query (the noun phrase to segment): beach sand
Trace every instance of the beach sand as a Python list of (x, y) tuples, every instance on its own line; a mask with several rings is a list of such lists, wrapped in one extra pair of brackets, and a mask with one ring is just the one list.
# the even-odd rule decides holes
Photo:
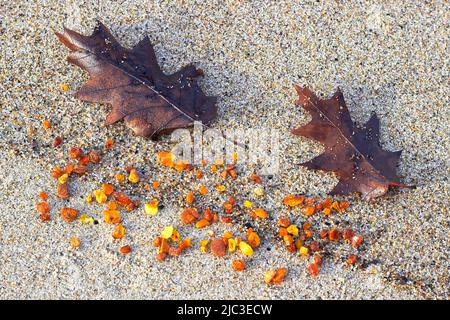
[[(16, 1), (2, 2), (0, 26), (0, 120), (0, 298), (5, 299), (207, 299), (394, 299), (449, 299), (449, 115), (448, 1), (394, 1), (352, 1), (345, 4), (333, 1), (84, 1)], [(124, 46), (131, 47), (146, 35), (150, 37), (163, 70), (169, 74), (190, 63), (204, 70), (205, 76), (199, 83), (207, 94), (218, 96), (219, 117), (210, 125), (217, 129), (274, 129), (280, 133), (280, 170), (271, 179), (264, 177), (265, 196), (257, 199), (252, 192), (254, 185), (248, 182), (249, 172), (242, 172), (238, 180), (227, 182), (227, 193), (234, 191), (239, 201), (249, 198), (267, 210), (274, 219), (289, 214), (281, 203), (285, 195), (299, 192), (321, 200), (338, 181), (333, 175), (307, 170), (297, 165), (319, 154), (323, 148), (316, 142), (290, 134), (289, 130), (307, 122), (309, 115), (293, 103), (296, 98), (294, 84), (307, 85), (322, 97), (329, 97), (338, 87), (342, 90), (354, 121), (362, 124), (376, 111), (381, 123), (381, 145), (389, 151), (403, 150), (398, 172), (404, 183), (417, 185), (416, 189), (393, 190), (373, 204), (366, 203), (357, 196), (346, 197), (353, 203), (347, 213), (332, 218), (342, 226), (350, 226), (365, 236), (365, 243), (358, 256), (366, 263), (355, 271), (345, 265), (346, 256), (354, 251), (344, 244), (333, 245), (317, 278), (311, 278), (306, 272), (307, 260), (288, 253), (271, 233), (262, 235), (263, 242), (243, 273), (234, 272), (229, 264), (238, 254), (215, 258), (198, 250), (198, 240), (208, 238), (206, 231), (180, 225), (179, 216), (183, 196), (203, 182), (212, 191), (218, 180), (210, 174), (201, 182), (156, 164), (155, 150), (168, 150), (171, 145), (167, 136), (157, 143), (136, 136), (122, 124), (102, 127), (110, 106), (81, 102), (72, 95), (87, 79), (87, 73), (65, 61), (69, 51), (57, 41), (53, 31), (61, 31), (64, 25), (85, 34), (91, 34), (96, 18), (101, 19)], [(102, 207), (84, 203), (84, 196), (130, 164), (135, 164), (146, 180), (176, 181), (177, 185), (163, 197), (164, 207), (156, 217), (145, 216), (142, 208), (124, 215), (127, 235), (116, 243), (111, 236), (112, 227), (102, 222), (97, 225), (64, 222), (59, 216), (59, 208), (67, 205), (101, 218)], [(54, 195), (56, 183), (50, 175), (51, 167), (65, 163), (70, 146), (102, 149), (105, 139), (111, 137), (116, 141), (114, 147), (90, 173), (71, 182), (72, 196), (69, 202), (58, 201)], [(183, 237), (192, 237), (195, 246), (179, 257), (158, 263), (151, 242), (167, 224), (179, 229)], [(52, 218), (48, 223), (41, 223), (35, 208), (40, 190), (49, 192)], [(290, 271), (282, 286), (268, 286), (262, 281), (264, 271), (285, 266)], [(229, 229), (237, 233), (237, 228), (217, 224), (210, 228), (219, 235)], [(134, 251), (128, 256), (119, 255), (117, 247), (129, 243)], [(81, 248), (71, 251), (68, 239), (74, 236), (81, 238)], [(65, 137), (60, 149), (51, 146), (55, 135)], [(206, 203), (225, 197), (212, 192), (202, 200)], [(46, 131), (41, 127), (44, 119), (51, 120), (52, 128)], [(152, 199), (153, 192), (138, 195), (143, 202)], [(299, 223), (304, 220), (300, 214), (291, 213), (291, 218)], [(327, 219), (316, 217), (314, 221), (319, 226)], [(70, 89), (63, 93), (59, 86), (67, 83)]]

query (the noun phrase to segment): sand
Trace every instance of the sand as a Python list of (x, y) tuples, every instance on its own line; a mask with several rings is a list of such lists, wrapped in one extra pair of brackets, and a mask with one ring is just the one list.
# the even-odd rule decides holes
[[(317, 2), (313, 1), (123, 1), (86, 1), (80, 6), (77, 1), (2, 1), (0, 27), (1, 60), (0, 67), (0, 299), (207, 299), (394, 299), (449, 299), (449, 119), (448, 3), (443, 1), (388, 1)], [(198, 240), (208, 238), (206, 231), (180, 226), (178, 217), (183, 195), (200, 184), (186, 175), (162, 168), (156, 164), (154, 150), (167, 150), (170, 146), (167, 137), (157, 144), (135, 136), (122, 124), (105, 128), (101, 125), (110, 107), (78, 101), (72, 95), (87, 78), (85, 72), (65, 62), (67, 52), (52, 33), (65, 25), (88, 35), (99, 17), (125, 46), (131, 47), (147, 34), (152, 41), (159, 61), (165, 72), (172, 72), (191, 62), (206, 72), (201, 84), (207, 94), (219, 96), (219, 117), (211, 125), (215, 128), (254, 128), (279, 130), (281, 157), (280, 171), (270, 179), (264, 178), (266, 196), (257, 199), (252, 193), (253, 185), (247, 181), (250, 172), (242, 172), (237, 182), (227, 182), (228, 193), (235, 190), (239, 201), (248, 198), (267, 209), (273, 218), (288, 214), (280, 201), (288, 193), (302, 193), (321, 199), (338, 182), (334, 175), (309, 171), (296, 165), (320, 153), (322, 146), (312, 141), (291, 135), (288, 130), (307, 122), (308, 115), (293, 104), (295, 98), (294, 84), (307, 85), (323, 97), (330, 96), (337, 87), (342, 90), (354, 120), (363, 124), (374, 110), (381, 120), (381, 143), (386, 150), (404, 150), (398, 170), (403, 182), (417, 185), (416, 190), (394, 190), (374, 204), (365, 203), (357, 196), (347, 197), (353, 203), (348, 213), (334, 217), (332, 221), (351, 226), (365, 236), (365, 245), (359, 254), (365, 265), (354, 270), (345, 266), (345, 257), (352, 252), (346, 245), (336, 245), (325, 262), (319, 277), (313, 279), (306, 273), (307, 260), (288, 254), (272, 234), (263, 234), (263, 243), (243, 273), (232, 272), (230, 265), (233, 256), (215, 258), (198, 250)], [(110, 225), (103, 223), (94, 226), (63, 222), (58, 216), (59, 208), (65, 204), (54, 197), (55, 183), (48, 173), (54, 165), (65, 163), (68, 148), (77, 145), (86, 149), (101, 148), (107, 137), (113, 137), (117, 144), (91, 173), (71, 183), (73, 196), (67, 204), (100, 218), (102, 207), (85, 204), (83, 197), (129, 164), (137, 165), (145, 180), (177, 181), (177, 185), (163, 197), (165, 208), (155, 217), (146, 217), (141, 209), (125, 215), (126, 237), (118, 242), (112, 241)], [(155, 261), (151, 240), (168, 224), (176, 226), (183, 235), (193, 237), (195, 248), (162, 264)], [(40, 223), (35, 209), (39, 191), (51, 192), (52, 221)], [(261, 278), (265, 270), (287, 266), (289, 273), (282, 286), (266, 286)], [(155, 196), (154, 192), (140, 193), (130, 187), (129, 191), (144, 202)], [(116, 249), (123, 244), (132, 244), (133, 253), (122, 257)], [(78, 236), (82, 244), (78, 250), (70, 250), (68, 238)], [(63, 135), (64, 142), (61, 148), (50, 147), (55, 135)], [(218, 180), (209, 173), (203, 182), (212, 189)], [(204, 199), (204, 203), (225, 197), (213, 192)], [(218, 234), (230, 228), (218, 224), (210, 228)], [(48, 132), (41, 127), (45, 118), (54, 124)], [(290, 214), (294, 221), (303, 222), (301, 214)], [(326, 220), (318, 216), (314, 222), (320, 227)], [(69, 84), (69, 92), (59, 90), (62, 83)]]

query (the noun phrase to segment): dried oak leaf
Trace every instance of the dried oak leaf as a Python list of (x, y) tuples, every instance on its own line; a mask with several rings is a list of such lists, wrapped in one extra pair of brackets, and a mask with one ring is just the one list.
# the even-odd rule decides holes
[(360, 192), (365, 200), (370, 201), (386, 193), (390, 187), (396, 187), (413, 188), (399, 182), (396, 172), (397, 163), (400, 157), (401, 151), (393, 152), (383, 150), (379, 144), (379, 121), (375, 113), (362, 129), (357, 127), (353, 124), (342, 93), (338, 90), (330, 99), (321, 100), (309, 89), (305, 87), (295, 86), (299, 98), (295, 105), (300, 105), (310, 113), (312, 120), (307, 124), (291, 131), (294, 134), (314, 139), (325, 145), (325, 151), (320, 155), (307, 162), (300, 164), (310, 169), (334, 172), (339, 177), (339, 181), (330, 194), (347, 194), (355, 192)]
[(191, 126), (194, 121), (200, 121), (205, 125), (212, 121), (217, 115), (216, 97), (208, 97), (203, 93), (195, 79), (204, 73), (190, 64), (172, 75), (165, 75), (161, 70), (157, 62), (156, 56), (149, 38), (145, 37), (132, 49), (123, 48), (105, 26), (99, 20), (91, 36), (85, 36), (65, 28), (63, 33), (56, 33), (60, 41), (72, 51), (68, 57), (68, 61), (87, 71), (90, 75), (90, 79), (76, 92), (76, 98), (89, 102), (108, 103), (112, 105), (112, 110), (105, 120), (107, 125), (115, 123), (123, 119), (126, 125), (134, 131), (137, 135), (154, 138), (179, 128)]

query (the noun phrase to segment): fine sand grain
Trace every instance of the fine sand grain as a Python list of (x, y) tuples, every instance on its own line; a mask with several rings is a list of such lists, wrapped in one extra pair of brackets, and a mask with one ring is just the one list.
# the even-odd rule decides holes
[[(339, 1), (174, 1), (14, 1), (1, 1), (0, 38), (0, 298), (48, 299), (191, 298), (295, 299), (312, 298), (354, 299), (385, 298), (449, 298), (449, 112), (448, 1), (351, 1), (344, 4)], [(296, 165), (322, 152), (319, 144), (290, 134), (288, 130), (307, 122), (308, 115), (292, 103), (296, 98), (293, 84), (307, 85), (323, 97), (331, 95), (338, 86), (342, 90), (354, 120), (363, 124), (374, 110), (381, 120), (381, 143), (386, 150), (404, 149), (398, 170), (403, 182), (417, 185), (416, 189), (391, 192), (371, 205), (356, 196), (348, 198), (353, 203), (348, 213), (332, 218), (342, 226), (348, 225), (364, 235), (365, 243), (360, 255), (366, 264), (356, 270), (350, 270), (343, 261), (351, 251), (344, 245), (336, 245), (325, 261), (319, 277), (312, 279), (306, 272), (307, 261), (289, 254), (271, 234), (264, 234), (262, 247), (257, 251), (244, 273), (231, 271), (231, 256), (220, 259), (198, 251), (198, 240), (208, 237), (205, 232), (178, 225), (182, 196), (200, 184), (186, 174), (164, 169), (155, 162), (155, 150), (166, 150), (171, 146), (167, 137), (157, 144), (135, 136), (122, 123), (105, 129), (102, 125), (110, 106), (80, 102), (72, 96), (88, 77), (85, 72), (65, 62), (68, 51), (57, 40), (53, 32), (62, 30), (63, 25), (89, 35), (95, 24), (95, 18), (100, 18), (123, 45), (131, 47), (147, 34), (153, 42), (158, 60), (165, 72), (172, 72), (191, 62), (206, 72), (201, 84), (207, 94), (219, 96), (219, 117), (211, 126), (218, 129), (235, 128), (277, 129), (280, 135), (281, 164), (279, 172), (270, 179), (264, 176), (266, 196), (257, 200), (252, 193), (253, 185), (247, 181), (250, 172), (242, 172), (238, 181), (227, 183), (228, 193), (235, 191), (239, 201), (248, 198), (267, 209), (273, 218), (288, 214), (280, 202), (287, 193), (301, 193), (321, 199), (338, 181), (330, 174), (309, 171)], [(101, 148), (107, 137), (113, 137), (117, 143), (90, 175), (74, 180), (69, 205), (100, 218), (101, 207), (84, 203), (84, 196), (129, 164), (135, 164), (146, 180), (177, 181), (177, 185), (163, 199), (165, 207), (156, 217), (145, 216), (141, 209), (125, 215), (126, 237), (118, 243), (112, 240), (110, 224), (86, 225), (65, 222), (58, 216), (59, 208), (65, 204), (54, 197), (55, 183), (49, 173), (52, 166), (65, 163), (68, 147)], [(184, 237), (191, 236), (195, 246), (178, 258), (172, 258), (161, 264), (155, 261), (152, 239), (169, 223), (178, 228)], [(35, 207), (39, 191), (49, 191), (53, 219), (48, 223), (40, 223)], [(288, 267), (289, 273), (282, 286), (268, 286), (263, 283), (262, 273), (276, 267)], [(117, 253), (118, 245), (131, 244), (134, 252), (125, 257)], [(78, 235), (82, 244), (78, 250), (70, 250), (68, 239)], [(56, 149), (50, 146), (56, 134), (64, 137), (63, 147)], [(212, 192), (204, 201), (220, 203), (225, 197)], [(217, 179), (209, 174), (204, 182), (212, 191)], [(43, 119), (49, 119), (54, 126), (48, 132), (42, 128)], [(222, 223), (210, 228), (220, 234), (226, 229)], [(152, 191), (139, 196), (143, 202), (152, 198)], [(301, 215), (290, 214), (294, 221), (303, 222)], [(59, 90), (62, 83), (69, 84), (69, 92)], [(319, 226), (326, 221), (318, 216), (315, 223)]]

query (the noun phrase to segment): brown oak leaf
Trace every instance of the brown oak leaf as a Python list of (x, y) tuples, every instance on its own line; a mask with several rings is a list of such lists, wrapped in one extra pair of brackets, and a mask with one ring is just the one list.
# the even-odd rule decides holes
[(204, 74), (190, 64), (172, 75), (165, 75), (159, 67), (150, 39), (146, 37), (131, 49), (124, 48), (119, 43), (102, 23), (98, 21), (94, 31), (89, 37), (65, 28), (63, 33), (56, 33), (60, 41), (72, 51), (68, 57), (68, 61), (87, 71), (90, 75), (90, 79), (77, 91), (76, 97), (84, 101), (112, 104), (112, 110), (106, 119), (106, 124), (112, 124), (123, 119), (126, 125), (134, 131), (137, 135), (154, 138), (179, 128), (191, 126), (196, 121), (200, 121), (207, 126), (217, 115), (216, 98), (206, 96), (199, 87), (196, 78)]
[(360, 192), (365, 200), (370, 201), (386, 193), (390, 187), (396, 187), (413, 188), (399, 182), (396, 172), (397, 163), (400, 157), (401, 151), (393, 152), (383, 150), (379, 143), (379, 120), (374, 113), (370, 119), (363, 128), (356, 127), (353, 123), (342, 94), (339, 90), (329, 99), (321, 100), (309, 89), (305, 87), (295, 86), (299, 98), (295, 105), (300, 105), (311, 114), (312, 120), (307, 124), (291, 131), (294, 134), (314, 139), (321, 143), (325, 146), (325, 151), (320, 155), (302, 164), (309, 169), (328, 171), (334, 172), (339, 178), (339, 182), (330, 193), (343, 195), (355, 192)]

